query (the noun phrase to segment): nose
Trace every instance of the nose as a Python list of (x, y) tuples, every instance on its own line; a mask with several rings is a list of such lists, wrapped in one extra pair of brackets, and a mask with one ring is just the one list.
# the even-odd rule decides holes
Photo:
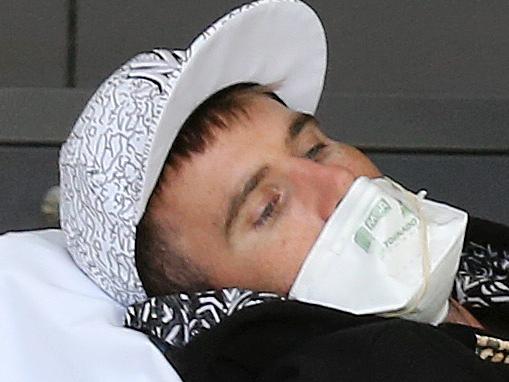
[(355, 179), (355, 175), (347, 168), (338, 164), (330, 165), (323, 164), (306, 159), (296, 158), (290, 163), (289, 170), (289, 178), (291, 182), (294, 195), (302, 204), (316, 212), (324, 222), (329, 218), (338, 204), (343, 198)]

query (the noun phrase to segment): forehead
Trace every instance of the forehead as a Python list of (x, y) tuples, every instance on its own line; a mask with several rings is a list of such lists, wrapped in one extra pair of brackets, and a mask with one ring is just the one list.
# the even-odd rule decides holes
[(237, 113), (232, 117), (225, 119), (226, 129), (213, 129), (214, 137), (203, 153), (194, 154), (189, 161), (185, 161), (184, 170), (179, 176), (187, 172), (200, 172), (214, 168), (220, 164), (238, 160), (247, 157), (251, 152), (258, 155), (258, 150), (268, 144), (278, 145), (288, 132), (288, 126), (297, 113), (269, 97), (261, 95), (255, 95), (246, 100), (243, 106), (244, 113)]
[(168, 208), (175, 209), (176, 214), (188, 217), (196, 213), (203, 214), (210, 210), (218, 211), (224, 210), (228, 199), (242, 183), (251, 172), (256, 170), (267, 155), (281, 149), (288, 131), (288, 127), (296, 113), (278, 102), (266, 96), (256, 95), (244, 104), (246, 113), (241, 113), (235, 118), (229, 118), (227, 122), (228, 128), (224, 130), (214, 129), (214, 140), (203, 153), (193, 154), (190, 160), (186, 161), (176, 170), (170, 170), (160, 190), (160, 196), (168, 201)]

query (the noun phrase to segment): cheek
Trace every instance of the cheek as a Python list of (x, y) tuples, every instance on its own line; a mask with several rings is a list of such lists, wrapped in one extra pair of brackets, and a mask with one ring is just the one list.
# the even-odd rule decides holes
[(265, 279), (267, 284), (258, 286), (260, 288), (265, 289), (269, 288), (273, 291), (282, 295), (287, 295), (306, 257), (319, 234), (323, 226), (323, 221), (318, 217), (312, 216), (302, 208), (295, 206), (294, 208), (276, 228), (271, 233), (270, 237), (262, 241), (263, 248), (258, 248), (257, 251), (263, 259), (261, 264), (255, 265), (256, 268), (263, 264), (263, 273), (260, 278), (260, 281)]
[(381, 171), (376, 166), (364, 153), (352, 146), (345, 144), (333, 141), (333, 143), (337, 148), (337, 155), (334, 155), (331, 160), (338, 164), (347, 168), (353, 173), (355, 177), (362, 176), (367, 176), (371, 178), (378, 177), (382, 175)]

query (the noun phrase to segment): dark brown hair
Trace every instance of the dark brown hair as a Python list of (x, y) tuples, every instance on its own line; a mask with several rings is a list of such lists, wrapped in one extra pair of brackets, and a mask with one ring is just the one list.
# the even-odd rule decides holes
[[(135, 248), (136, 266), (145, 290), (149, 296), (161, 295), (173, 293), (180, 291), (196, 291), (210, 288), (206, 275), (193, 265), (188, 257), (176, 250), (172, 243), (172, 232), (168, 232), (167, 226), (163, 229), (162, 224), (155, 219), (152, 213), (153, 207), (149, 201), (145, 213), (137, 227)], [(164, 179), (164, 173), (167, 168), (178, 169), (184, 161), (189, 161), (193, 155), (203, 153), (214, 141), (216, 130), (223, 130), (228, 129), (230, 120), (238, 118), (240, 114), (246, 114), (246, 102), (254, 95), (264, 95), (274, 99), (287, 106), (270, 88), (254, 83), (239, 83), (225, 88), (215, 93), (199, 105), (190, 115), (184, 123), (171, 148), (153, 194), (157, 192)]]

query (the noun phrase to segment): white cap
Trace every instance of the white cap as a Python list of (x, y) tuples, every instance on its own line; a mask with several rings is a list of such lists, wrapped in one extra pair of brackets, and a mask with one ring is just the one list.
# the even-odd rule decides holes
[(136, 227), (142, 216), (173, 142), (183, 123), (196, 107), (213, 94), (230, 85), (243, 82), (252, 82), (264, 85), (277, 84), (276, 92), (291, 108), (301, 112), (314, 113), (322, 91), (326, 67), (326, 43), (324, 31), (319, 18), (309, 6), (299, 0), (259, 0), (235, 9), (218, 20), (192, 41), (186, 50), (157, 49), (137, 55), (108, 77), (91, 98), (76, 123), (60, 154), (61, 194), (61, 225), (66, 234), (68, 249), (78, 266), (109, 295), (125, 306), (145, 299), (146, 295), (135, 266), (135, 247)]

